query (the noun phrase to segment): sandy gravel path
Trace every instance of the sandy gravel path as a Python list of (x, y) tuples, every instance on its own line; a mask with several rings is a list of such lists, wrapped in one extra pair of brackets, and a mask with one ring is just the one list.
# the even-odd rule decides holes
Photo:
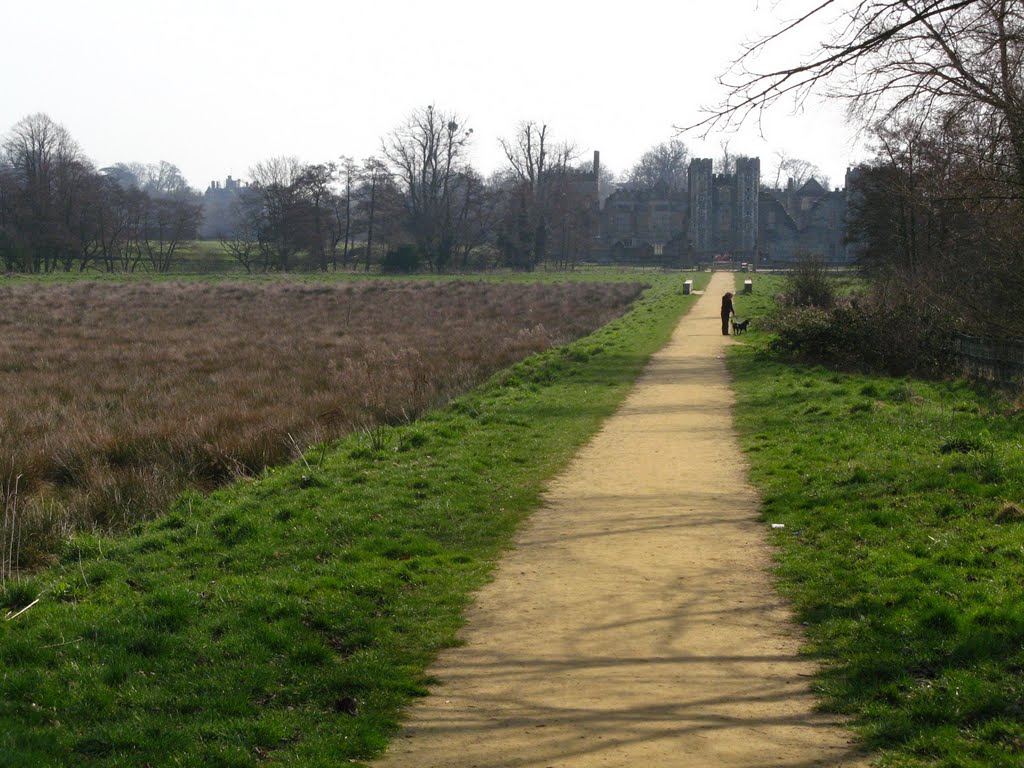
[(724, 344), (718, 315), (721, 295), (731, 288), (733, 275), (720, 272), (666, 346), (653, 360), (625, 404), (552, 485), (544, 507), (535, 514), (469, 614), (464, 647), (445, 652), (433, 671), (443, 683), (411, 711), (408, 724), (376, 768), (589, 768), (595, 766), (860, 766), (845, 734), (830, 718), (814, 714), (806, 680), (813, 668), (797, 656), (798, 642), (786, 608), (770, 586), (768, 538), (731, 424), (732, 396), (722, 356)]

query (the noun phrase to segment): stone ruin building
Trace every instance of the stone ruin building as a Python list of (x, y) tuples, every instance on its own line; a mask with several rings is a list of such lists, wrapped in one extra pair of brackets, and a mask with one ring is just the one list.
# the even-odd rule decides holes
[[(758, 158), (737, 158), (733, 174), (714, 174), (712, 159), (700, 158), (690, 161), (686, 189), (674, 189), (662, 184), (648, 189), (622, 188), (610, 195), (602, 206), (594, 258), (607, 261), (632, 261), (690, 267), (722, 260), (765, 266), (789, 263), (809, 254), (835, 266), (853, 262), (857, 248), (846, 241), (848, 200), (846, 189), (826, 190), (814, 178), (798, 187), (791, 181), (784, 190), (763, 189), (760, 182), (760, 162)], [(846, 180), (848, 190), (852, 172), (848, 171)]]
[(232, 209), (239, 196), (249, 186), (246, 182), (234, 179), (229, 175), (224, 182), (212, 181), (203, 196), (204, 219), (200, 229), (200, 238), (205, 239), (216, 239), (221, 236), (231, 234), (234, 226), (232, 219)]
[[(798, 186), (791, 181), (782, 190), (761, 187), (759, 158), (737, 158), (732, 174), (714, 173), (712, 159), (698, 158), (690, 161), (685, 188), (673, 188), (661, 183), (651, 188), (620, 188), (602, 201), (600, 189), (600, 153), (595, 151), (592, 167), (573, 173), (565, 192), (579, 209), (571, 239), (552, 236), (548, 255), (552, 258), (569, 258), (559, 250), (573, 251), (584, 259), (602, 262), (658, 264), (687, 268), (722, 260), (764, 267), (789, 264), (809, 254), (831, 265), (853, 264), (858, 254), (858, 245), (846, 241), (849, 192), (857, 170), (847, 170), (844, 189), (827, 190), (814, 178)], [(204, 196), (205, 219), (200, 236), (211, 239), (232, 232), (231, 208), (249, 185), (229, 176), (224, 183), (212, 181)]]

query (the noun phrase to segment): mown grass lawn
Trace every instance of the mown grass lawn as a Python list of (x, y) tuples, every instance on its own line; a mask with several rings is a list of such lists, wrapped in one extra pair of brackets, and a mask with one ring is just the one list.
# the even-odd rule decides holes
[[(489, 577), (495, 560), (525, 517), (536, 507), (545, 484), (621, 401), (651, 353), (661, 347), (694, 298), (681, 295), (683, 275), (650, 274), (653, 286), (628, 314), (578, 342), (540, 354), (499, 373), (485, 385), (407, 426), (378, 428), (309, 450), (303, 460), (211, 494), (182, 496), (168, 515), (114, 540), (80, 535), (64, 547), (57, 565), (28, 579), (8, 582), (0, 602), (11, 613), (40, 600), (15, 618), (0, 621), (0, 766), (254, 766), (258, 765), (335, 766), (379, 753), (396, 727), (401, 708), (430, 685), (425, 667), (440, 649), (452, 645), (468, 595)], [(708, 276), (695, 275), (699, 288)]]
[[(828, 708), (848, 715), (864, 743), (887, 766), (1024, 766), (1024, 602), (1024, 411), (1012, 397), (959, 382), (930, 382), (851, 374), (780, 361), (765, 352), (766, 337), (754, 331), (730, 351), (729, 362), (737, 390), (736, 418), (764, 506), (763, 521), (786, 525), (771, 533), (778, 550), (778, 581), (806, 628), (807, 652), (825, 664), (815, 686)], [(777, 282), (755, 275), (756, 296), (739, 298), (738, 313), (763, 317)]]

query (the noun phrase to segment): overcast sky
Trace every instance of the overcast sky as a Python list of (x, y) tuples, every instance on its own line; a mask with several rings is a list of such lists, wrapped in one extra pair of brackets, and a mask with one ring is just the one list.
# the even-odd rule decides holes
[[(744, 41), (770, 28), (773, 2), (750, 0), (640, 0), (603, 4), (573, 0), (523, 0), (498, 4), (472, 0), (288, 0), (177, 0), (171, 4), (137, 0), (45, 0), (40, 3), (10, 2), (2, 9), (4, 74), (0, 78), (0, 134), (31, 113), (44, 112), (66, 127), (98, 167), (121, 161), (173, 162), (197, 189), (226, 176), (244, 177), (255, 162), (278, 155), (294, 155), (307, 162), (324, 162), (346, 154), (360, 160), (379, 151), (380, 141), (416, 107), (431, 105), (460, 114), (474, 131), (473, 164), (486, 174), (503, 165), (498, 137), (510, 137), (521, 120), (546, 121), (556, 138), (573, 141), (586, 157), (600, 149), (603, 165), (621, 174), (647, 149), (674, 136), (673, 126), (696, 122), (701, 108), (722, 98), (716, 80)], [(752, 125), (731, 137), (730, 152), (761, 157), (764, 175), (778, 150), (815, 162), (839, 186), (847, 165), (863, 157), (838, 105), (815, 103), (796, 116), (787, 102), (769, 112), (759, 132)], [(718, 156), (720, 137), (682, 136), (695, 156)], [(786, 44), (794, 55), (811, 46), (821, 29)], [(807, 5), (803, 0), (787, 0), (784, 10)]]

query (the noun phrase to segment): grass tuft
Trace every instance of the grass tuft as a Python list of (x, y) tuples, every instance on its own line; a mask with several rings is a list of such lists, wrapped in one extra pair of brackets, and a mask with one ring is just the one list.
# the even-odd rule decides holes
[(28, 606), (40, 596), (39, 587), (35, 581), (30, 579), (7, 580), (0, 591), (0, 607), (5, 608), (11, 612), (15, 612)]
[(939, 450), (940, 454), (946, 455), (952, 453), (966, 454), (978, 451), (992, 450), (989, 442), (977, 435), (962, 435), (964, 434), (946, 438), (942, 443)]
[(1024, 509), (1018, 504), (1008, 502), (1003, 504), (994, 516), (995, 521), (1001, 523), (1017, 523), (1024, 522)]

